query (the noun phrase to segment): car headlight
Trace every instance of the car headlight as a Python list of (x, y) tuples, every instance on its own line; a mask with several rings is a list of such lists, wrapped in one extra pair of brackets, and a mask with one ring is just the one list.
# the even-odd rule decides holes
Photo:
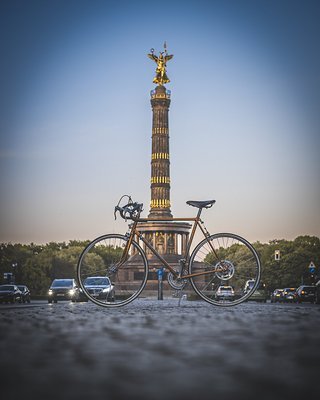
[(54, 292), (50, 289), (49, 288), (48, 295), (52, 295), (53, 293)]
[(104, 293), (106, 293), (110, 291), (110, 288), (105, 288), (101, 291)]
[(70, 289), (69, 292), (69, 293), (72, 297), (75, 293), (75, 290), (74, 289)]

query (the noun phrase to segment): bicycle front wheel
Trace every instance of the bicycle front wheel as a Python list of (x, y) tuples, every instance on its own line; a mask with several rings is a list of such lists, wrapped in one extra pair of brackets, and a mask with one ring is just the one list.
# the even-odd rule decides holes
[(133, 240), (129, 250), (127, 247), (128, 239), (125, 235), (110, 234), (99, 237), (91, 242), (83, 251), (79, 259), (77, 267), (77, 276), (80, 287), (84, 295), (97, 305), (107, 307), (117, 307), (125, 305), (137, 298), (144, 288), (146, 284), (148, 273), (148, 266), (145, 254), (141, 247)]
[(210, 236), (199, 243), (191, 254), (189, 266), (189, 274), (193, 275), (190, 279), (192, 285), (197, 294), (206, 301), (212, 304), (220, 306), (232, 306), (241, 303), (251, 296), (258, 286), (260, 279), (261, 268), (258, 254), (250, 243), (238, 235), (227, 233), (221, 233)]

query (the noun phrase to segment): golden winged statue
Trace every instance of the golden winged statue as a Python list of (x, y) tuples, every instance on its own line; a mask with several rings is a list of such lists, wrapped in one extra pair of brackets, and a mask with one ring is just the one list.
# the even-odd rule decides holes
[(164, 51), (159, 53), (159, 57), (154, 54), (154, 49), (152, 48), (149, 52), (148, 57), (157, 63), (156, 74), (156, 75), (153, 80), (153, 83), (160, 85), (164, 85), (165, 83), (169, 83), (170, 81), (166, 73), (166, 62), (174, 57), (172, 56), (174, 55), (170, 55), (167, 53), (166, 46), (166, 42), (164, 45)]

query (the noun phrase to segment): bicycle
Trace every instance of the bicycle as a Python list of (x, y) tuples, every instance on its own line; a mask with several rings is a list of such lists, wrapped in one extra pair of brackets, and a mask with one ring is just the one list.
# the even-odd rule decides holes
[[(239, 304), (248, 299), (258, 286), (260, 280), (261, 268), (259, 257), (253, 246), (246, 239), (231, 233), (219, 233), (210, 235), (200, 217), (203, 209), (211, 208), (216, 200), (202, 201), (187, 201), (188, 205), (198, 208), (197, 217), (189, 218), (172, 218), (160, 221), (187, 221), (192, 222), (191, 232), (187, 242), (185, 254), (181, 256), (178, 267), (169, 264), (139, 230), (139, 224), (146, 223), (155, 220), (139, 217), (143, 209), (143, 204), (132, 201), (131, 196), (123, 195), (114, 210), (115, 219), (118, 212), (125, 221), (132, 221), (126, 234), (106, 234), (95, 239), (86, 246), (80, 256), (77, 267), (77, 278), (82, 291), (91, 301), (100, 306), (113, 308), (126, 305), (138, 297), (143, 290), (147, 282), (149, 269), (147, 255), (140, 243), (152, 254), (167, 271), (167, 281), (174, 290), (182, 291), (189, 281), (194, 290), (203, 300), (214, 305), (223, 306), (231, 306)], [(201, 231), (204, 237), (195, 247), (190, 256), (190, 250), (197, 228)], [(104, 287), (91, 287), (88, 283), (92, 277), (100, 277), (104, 279)], [(125, 205), (120, 205), (123, 199), (127, 199)]]

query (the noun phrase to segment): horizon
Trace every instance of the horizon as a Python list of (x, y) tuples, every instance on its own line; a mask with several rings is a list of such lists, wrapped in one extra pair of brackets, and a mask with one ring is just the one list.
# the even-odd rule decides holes
[[(41, 246), (39, 247), (50, 245), (51, 243), (60, 244), (64, 243), (67, 246), (69, 246), (71, 242), (82, 242), (89, 241), (89, 243), (92, 239), (87, 238), (89, 239), (72, 239), (61, 241), (52, 241), (43, 243), (27, 242), (0, 242), (0, 245), (10, 245), (37, 246)], [(320, 240), (320, 237), (315, 235), (298, 235), (298, 236), (292, 239), (280, 238), (276, 238), (265, 241), (267, 242), (262, 242), (258, 240), (254, 241), (256, 240), (251, 241), (251, 244), (259, 243), (263, 245), (271, 245), (273, 241), (274, 242), (279, 242), (284, 241), (291, 242), (296, 240), (297, 238), (306, 236), (319, 238)], [(193, 246), (194, 247), (199, 242), (195, 242)]]

